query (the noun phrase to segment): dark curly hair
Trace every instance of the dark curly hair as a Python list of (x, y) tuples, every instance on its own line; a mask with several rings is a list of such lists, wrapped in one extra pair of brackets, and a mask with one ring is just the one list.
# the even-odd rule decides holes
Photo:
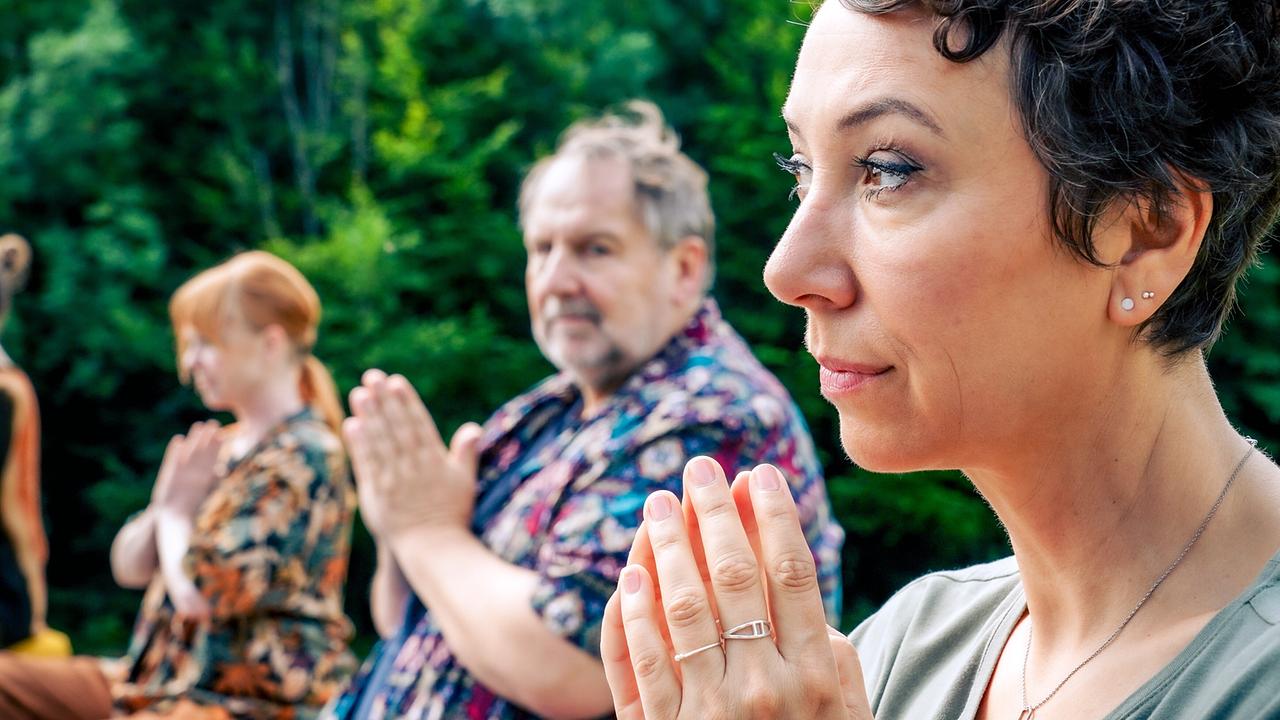
[(914, 5), (939, 17), (933, 43), (940, 54), (955, 63), (978, 59), (1008, 33), (1012, 72), (1012, 91), (1027, 139), (1050, 175), (1049, 208), (1056, 237), (1081, 259), (1100, 266), (1091, 239), (1097, 221), (1115, 200), (1139, 202), (1163, 218), (1179, 186), (1190, 180), (1213, 195), (1214, 211), (1200, 252), (1188, 276), (1141, 329), (1150, 342), (1169, 356), (1213, 344), (1236, 301), (1236, 283), (1256, 260), (1277, 219), (1280, 195), (1280, 4), (1277, 0), (843, 0), (850, 10), (879, 14)]

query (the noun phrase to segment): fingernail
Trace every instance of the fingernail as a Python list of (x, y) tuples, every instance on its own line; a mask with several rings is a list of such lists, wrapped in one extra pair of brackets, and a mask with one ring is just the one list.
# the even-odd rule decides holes
[(656, 521), (663, 521), (670, 517), (672, 513), (672, 506), (668, 495), (656, 493), (651, 495), (648, 501), (648, 514), (650, 519)]
[(763, 465), (756, 468), (752, 474), (752, 478), (757, 488), (763, 491), (778, 491), (781, 487), (781, 477), (779, 472), (771, 465)]
[(633, 568), (629, 566), (622, 570), (622, 585), (624, 592), (631, 594), (638, 592), (641, 586), (641, 579), (639, 573)]
[(715, 479), (715, 475), (714, 470), (711, 466), (712, 460), (704, 457), (700, 457), (694, 459), (690, 464), (689, 471), (693, 485), (699, 487), (704, 487), (713, 483)]

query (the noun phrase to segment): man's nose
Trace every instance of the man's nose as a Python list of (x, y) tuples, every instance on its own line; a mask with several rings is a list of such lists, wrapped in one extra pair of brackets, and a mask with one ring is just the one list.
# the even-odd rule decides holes
[(537, 275), (540, 290), (545, 293), (561, 295), (571, 295), (577, 293), (581, 288), (581, 269), (572, 252), (562, 248), (555, 248), (548, 254)]

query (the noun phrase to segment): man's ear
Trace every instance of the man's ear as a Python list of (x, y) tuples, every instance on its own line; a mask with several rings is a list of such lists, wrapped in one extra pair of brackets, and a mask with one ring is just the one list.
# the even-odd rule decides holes
[(710, 270), (709, 248), (704, 238), (694, 235), (688, 235), (681, 239), (668, 252), (670, 262), (674, 264), (676, 278), (673, 289), (672, 301), (678, 304), (699, 300), (705, 292)]
[(1110, 224), (1095, 237), (1099, 256), (1113, 261), (1114, 272), (1108, 302), (1108, 318), (1121, 326), (1132, 327), (1147, 321), (1171, 295), (1189, 273), (1200, 251), (1213, 211), (1213, 196), (1198, 182), (1185, 177), (1177, 191), (1170, 196), (1162, 214), (1145, 201), (1130, 202)]

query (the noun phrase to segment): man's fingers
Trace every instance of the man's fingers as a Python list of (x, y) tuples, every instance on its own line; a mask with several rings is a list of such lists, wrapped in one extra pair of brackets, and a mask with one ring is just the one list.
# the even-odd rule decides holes
[(386, 386), (386, 402), (389, 407), (394, 407), (398, 416), (415, 438), (410, 441), (416, 446), (422, 446), (431, 451), (442, 451), (445, 447), (443, 439), (433, 418), (419, 395), (403, 375), (395, 375), (388, 379)]
[(352, 463), (353, 469), (358, 483), (365, 480), (369, 471), (372, 470), (366, 439), (362, 430), (362, 420), (357, 417), (348, 417), (343, 422), (342, 427), (343, 435)]
[(380, 485), (383, 480), (381, 471), (394, 457), (393, 445), (389, 439), (384, 415), (378, 405), (377, 395), (367, 387), (354, 389), (351, 395), (353, 413), (360, 421), (360, 428), (364, 443), (368, 469), (376, 471), (367, 476), (367, 480)]
[(482, 427), (476, 423), (468, 422), (459, 427), (452, 437), (449, 450), (451, 457), (456, 464), (468, 471), (469, 475), (474, 477), (478, 470), (479, 451), (483, 433)]
[(389, 437), (397, 457), (401, 459), (406, 459), (425, 449), (421, 437), (422, 433), (420, 428), (416, 427), (415, 418), (411, 418), (405, 396), (416, 396), (416, 392), (404, 377), (398, 374), (389, 377), (385, 382), (377, 386), (374, 392), (377, 398), (377, 406), (381, 409)]

